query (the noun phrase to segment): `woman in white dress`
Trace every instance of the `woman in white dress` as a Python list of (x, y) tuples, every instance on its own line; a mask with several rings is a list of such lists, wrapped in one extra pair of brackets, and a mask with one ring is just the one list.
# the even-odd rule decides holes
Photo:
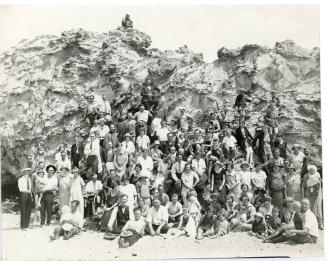
[(79, 170), (77, 167), (73, 167), (75, 168), (72, 171), (73, 175), (71, 181), (70, 200), (70, 202), (77, 200), (79, 201), (78, 211), (79, 211), (82, 217), (84, 217), (84, 200), (83, 195), (85, 188), (85, 184), (83, 180), (80, 176), (79, 174)]

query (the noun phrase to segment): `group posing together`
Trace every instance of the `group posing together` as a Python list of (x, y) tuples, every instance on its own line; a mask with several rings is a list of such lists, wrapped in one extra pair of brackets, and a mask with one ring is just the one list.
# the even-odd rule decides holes
[(141, 100), (132, 99), (129, 108), (122, 107), (113, 113), (106, 94), (97, 102), (94, 95), (88, 96), (88, 105), (83, 116), (89, 125), (87, 131), (80, 131), (71, 147), (65, 142), (59, 146), (53, 165), (46, 161), (46, 143), (40, 141), (35, 157), (31, 159), (28, 168), (23, 169), (18, 184), (21, 195), (21, 229), (29, 227), (32, 209), (34, 208), (34, 221), (40, 220), (41, 226), (51, 224), (54, 213), (59, 220), (50, 239), (55, 240), (62, 236), (67, 239), (96, 223), (96, 229), (105, 232), (105, 239), (119, 238), (119, 247), (129, 247), (145, 234), (163, 236), (167, 238), (186, 236), (200, 240), (204, 237), (217, 238), (234, 231), (244, 231), (265, 241), (274, 243), (286, 241), (301, 243), (317, 243), (318, 228), (323, 229), (322, 208), (322, 180), (308, 150), (295, 143), (290, 148), (278, 128), (278, 120), (283, 108), (274, 96), (252, 132), (245, 126), (250, 116), (248, 105), (252, 100), (244, 93), (239, 93), (233, 106), (224, 105), (213, 109), (205, 118), (205, 126), (198, 127), (195, 121), (183, 108), (167, 123), (167, 115), (164, 104), (160, 106), (160, 92), (151, 81), (146, 81), (142, 87)]

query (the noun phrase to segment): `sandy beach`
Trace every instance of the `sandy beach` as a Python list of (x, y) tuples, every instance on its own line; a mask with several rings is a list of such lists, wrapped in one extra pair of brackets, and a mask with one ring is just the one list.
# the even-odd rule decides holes
[[(110, 241), (103, 239), (103, 233), (91, 231), (86, 231), (67, 241), (61, 239), (54, 242), (49, 242), (49, 236), (53, 230), (53, 226), (41, 228), (38, 225), (24, 231), (19, 230), (19, 215), (11, 214), (2, 214), (2, 260), (14, 261), (15, 260), (87, 260), (120, 259), (148, 259), (189, 258), (254, 257), (280, 256), (301, 257), (313, 256), (318, 257), (324, 255), (323, 231), (320, 231), (320, 235), (317, 244), (293, 245), (284, 243), (278, 244), (265, 244), (260, 240), (249, 236), (245, 233), (231, 233), (219, 239), (206, 239), (198, 241), (188, 238), (181, 238), (170, 240), (159, 237), (146, 236), (138, 241), (135, 245), (127, 249), (119, 249), (116, 240)], [(146, 246), (147, 251), (144, 250)]]

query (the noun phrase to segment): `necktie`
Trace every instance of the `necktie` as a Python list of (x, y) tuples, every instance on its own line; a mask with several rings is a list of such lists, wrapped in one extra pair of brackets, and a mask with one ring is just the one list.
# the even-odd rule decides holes
[(91, 141), (90, 150), (92, 150), (92, 143)]
[(29, 192), (30, 191), (30, 187), (29, 178), (27, 176), (26, 180), (27, 178), (27, 191)]
[(108, 103), (104, 102), (105, 106), (105, 113), (107, 113), (107, 104)]

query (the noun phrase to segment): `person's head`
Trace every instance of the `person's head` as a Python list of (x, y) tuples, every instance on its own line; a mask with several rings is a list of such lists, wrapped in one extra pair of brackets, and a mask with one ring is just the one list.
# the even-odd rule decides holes
[(105, 124), (106, 120), (104, 118), (100, 118), (102, 119), (99, 119), (99, 124), (102, 128)]
[(171, 198), (171, 201), (175, 203), (178, 201), (178, 194), (174, 193)]
[(249, 168), (249, 164), (247, 162), (243, 162), (243, 164), (242, 162), (240, 166), (242, 170), (243, 171), (247, 171)]
[(168, 133), (167, 135), (168, 141), (173, 141), (173, 134), (172, 133)]
[(233, 165), (230, 161), (229, 163), (226, 163), (226, 169), (228, 172), (232, 171), (233, 167)]
[(38, 176), (43, 177), (44, 177), (44, 169), (38, 168), (36, 172)]
[(276, 147), (273, 153), (273, 154), (275, 158), (279, 158), (280, 154), (280, 150), (277, 148)]
[(227, 204), (231, 204), (230, 205), (234, 202), (234, 199), (233, 194), (232, 196), (231, 194), (227, 196), (226, 200)]
[(148, 150), (146, 149), (142, 149), (142, 154), (145, 159), (148, 157)]
[(259, 223), (261, 223), (263, 220), (263, 216), (261, 212), (257, 212), (254, 217), (255, 221)]
[(305, 212), (310, 209), (310, 200), (307, 198), (303, 198), (301, 201), (301, 209), (304, 213)]
[(112, 122), (109, 126), (110, 132), (113, 133), (115, 132), (115, 126)]
[(284, 204), (287, 209), (292, 209), (294, 201), (292, 197), (286, 197), (284, 201)]
[(136, 221), (140, 219), (141, 218), (142, 212), (139, 208), (135, 208), (134, 211), (134, 216)]
[(176, 148), (173, 146), (171, 146), (170, 149), (170, 153), (172, 154), (176, 153)]
[(137, 201), (138, 207), (141, 208), (145, 205), (144, 199), (140, 197), (139, 197)]
[(79, 206), (80, 202), (77, 200), (73, 200), (71, 203), (71, 209), (72, 213), (75, 213), (77, 210)]
[(220, 162), (216, 162), (214, 165), (215, 170), (219, 172), (222, 168), (223, 166)]
[(218, 218), (219, 222), (222, 222), (226, 220), (225, 214), (223, 213), (219, 213)]
[(240, 198), (240, 202), (245, 205), (249, 203), (249, 197), (246, 195), (242, 195)]
[(191, 164), (190, 163), (186, 163), (184, 167), (184, 171), (187, 173), (189, 173), (191, 170)]
[(114, 188), (115, 188), (119, 185), (119, 181), (116, 179), (112, 179), (111, 183), (111, 187)]
[(161, 204), (160, 199), (157, 197), (156, 196), (153, 200), (153, 205), (156, 209), (160, 209), (159, 208)]
[(40, 161), (38, 164), (38, 168), (43, 169), (45, 168), (45, 162), (44, 161)]
[(92, 132), (92, 134), (91, 132), (89, 136), (91, 141), (92, 143), (94, 141), (96, 137), (94, 132)]
[(270, 207), (271, 205), (271, 201), (272, 201), (271, 197), (267, 196), (264, 198), (264, 202), (263, 203), (265, 207)]
[(145, 110), (145, 106), (142, 104), (141, 104), (139, 110), (140, 108), (141, 113), (142, 112)]
[(313, 175), (317, 173), (317, 167), (314, 165), (310, 165), (307, 167), (309, 175)]
[(108, 143), (108, 148), (111, 149), (112, 149), (113, 145), (114, 144), (110, 141), (108, 141), (107, 145)]
[(99, 121), (96, 119), (95, 118), (93, 126), (98, 126), (99, 125)]
[(129, 184), (129, 180), (127, 175), (123, 175), (122, 180), (123, 185), (125, 185)]
[(92, 176), (92, 180), (94, 183), (97, 179), (97, 174), (95, 173), (94, 172)]
[(294, 154), (297, 155), (299, 154), (300, 150), (300, 145), (296, 143), (296, 144), (293, 145), (292, 149)]
[(94, 95), (90, 95), (88, 98), (88, 99), (91, 104), (94, 100)]
[(63, 151), (59, 154), (61, 154), (61, 158), (64, 159), (65, 159), (67, 155), (66, 152)]
[(102, 94), (102, 98), (104, 102), (105, 101), (107, 100), (107, 95), (106, 94)]
[(207, 216), (211, 217), (212, 216), (214, 215), (214, 211), (213, 207), (209, 206), (206, 211)]
[(181, 162), (182, 160), (182, 154), (178, 154), (177, 157), (177, 161)]
[(52, 165), (48, 165), (46, 168), (46, 170), (49, 176), (52, 176), (56, 171), (56, 167)]
[(123, 193), (120, 197), (120, 203), (123, 207), (124, 206), (127, 204), (128, 199), (128, 195), (124, 194)]
[(261, 168), (261, 164), (257, 162), (255, 164), (254, 162), (254, 167), (256, 172), (260, 172)]
[(152, 195), (154, 198), (159, 196), (159, 190), (157, 189), (153, 189), (152, 191)]
[(279, 217), (280, 209), (276, 206), (274, 206), (272, 210), (272, 217), (276, 218)]
[(78, 167), (74, 167), (72, 171), (74, 178), (77, 178), (79, 175), (79, 171)]
[(202, 159), (201, 158), (201, 152), (200, 154), (199, 152), (195, 154), (195, 158), (198, 160)]
[(25, 176), (26, 174), (27, 176), (31, 175), (31, 168), (26, 168), (22, 170), (22, 174)]
[(226, 128), (225, 133), (227, 137), (231, 136), (231, 130), (230, 129), (227, 129)]
[(128, 119), (132, 119), (133, 117), (133, 116), (132, 112), (128, 112), (127, 115)]
[(136, 163), (135, 169), (136, 173), (140, 173), (142, 169), (142, 166), (139, 162), (137, 165)]
[(244, 184), (241, 185), (241, 189), (243, 193), (246, 192), (250, 191), (249, 190), (249, 189), (248, 185), (244, 183)]
[(163, 193), (164, 192), (164, 188), (163, 184), (159, 184), (158, 186), (158, 190), (159, 194)]
[(301, 208), (301, 202), (299, 201), (294, 201), (293, 206), (293, 210), (296, 212), (300, 212)]

